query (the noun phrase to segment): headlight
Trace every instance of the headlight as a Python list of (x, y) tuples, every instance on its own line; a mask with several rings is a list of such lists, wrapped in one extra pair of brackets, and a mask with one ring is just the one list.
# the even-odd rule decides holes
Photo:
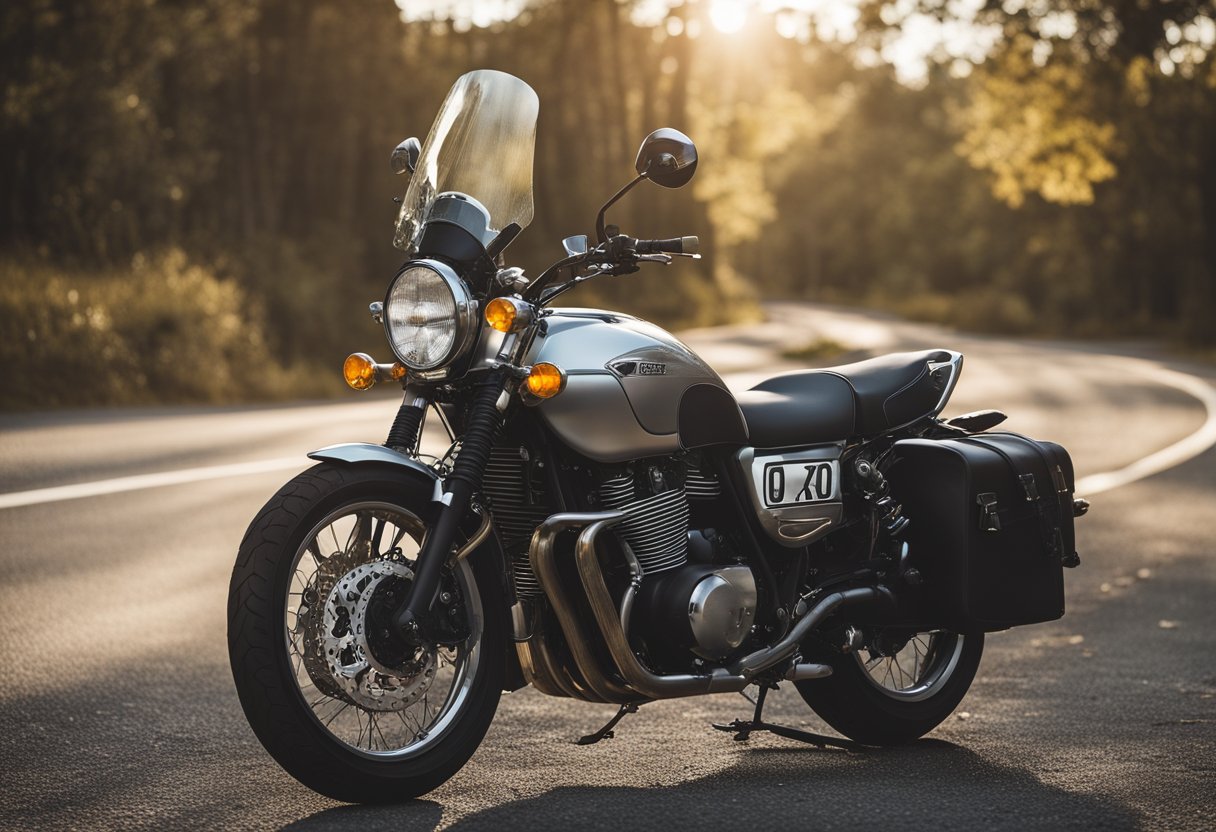
[(463, 283), (451, 268), (437, 261), (419, 260), (408, 264), (391, 283), (384, 303), (383, 320), (389, 342), (397, 358), (410, 370), (425, 371), (440, 368), (454, 360), (467, 348), (475, 331), (473, 325), (475, 304)]

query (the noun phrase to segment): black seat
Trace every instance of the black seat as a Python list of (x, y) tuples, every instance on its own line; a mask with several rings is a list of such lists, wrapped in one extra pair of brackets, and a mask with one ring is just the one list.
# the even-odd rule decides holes
[(873, 436), (935, 413), (955, 374), (949, 365), (956, 354), (941, 350), (890, 354), (842, 366), (786, 373), (766, 380), (736, 397), (749, 429), (750, 440), (755, 447), (776, 448), (839, 441), (855, 436)]

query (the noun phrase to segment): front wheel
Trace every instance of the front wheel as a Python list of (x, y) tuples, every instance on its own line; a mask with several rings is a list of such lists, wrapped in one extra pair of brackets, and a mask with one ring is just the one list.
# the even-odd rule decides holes
[(829, 659), (834, 674), (825, 678), (794, 683), (802, 697), (821, 718), (839, 732), (860, 743), (883, 746), (906, 743), (925, 735), (949, 716), (963, 699), (977, 672), (984, 645), (983, 633), (965, 634), (943, 631), (913, 633), (882, 630), (870, 634), (865, 648)]
[(233, 675), (244, 712), (258, 739), (285, 770), (309, 788), (340, 801), (371, 803), (410, 800), (437, 787), (463, 766), (481, 742), (498, 705), (505, 669), (504, 602), (490, 564), (471, 556), (445, 572), (435, 606), (437, 642), (414, 649), (396, 637), (389, 618), (412, 582), (421, 541), (434, 518), (430, 485), (387, 466), (320, 464), (291, 480), (272, 498), (252, 522), (241, 545), (231, 582), (228, 610), (228, 640)]

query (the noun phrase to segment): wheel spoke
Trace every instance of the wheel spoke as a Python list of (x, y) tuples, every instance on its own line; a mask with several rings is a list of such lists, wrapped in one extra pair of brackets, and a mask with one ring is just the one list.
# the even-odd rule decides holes
[[(426, 528), (419, 518), (385, 503), (363, 502), (340, 508), (319, 522), (297, 554), (284, 592), (286, 604), (283, 620), (293, 678), (316, 722), (338, 741), (364, 754), (412, 754), (425, 744), (432, 731), (438, 732), (469, 693), (478, 655), (476, 637), (456, 649), (435, 647), (421, 655), (421, 672), (399, 676), (367, 666), (363, 653), (374, 659), (376, 647), (353, 622), (347, 630), (346, 617), (365, 616), (372, 592), (387, 579), (412, 581), (411, 565), (416, 559), (416, 547), (405, 550), (405, 558), (382, 559), (384, 554), (398, 548), (407, 535), (415, 542), (424, 537)], [(458, 586), (465, 595), (472, 618), (479, 620), (481, 608), (468, 566), (461, 566)], [(321, 536), (328, 536), (334, 545), (329, 556), (322, 556)], [(353, 688), (348, 673), (373, 673)], [(341, 628), (323, 626), (325, 621), (341, 623)], [(333, 589), (344, 586), (341, 598)], [(345, 651), (355, 650), (354, 658)]]
[[(932, 695), (950, 678), (956, 659), (963, 647), (963, 636), (943, 631), (930, 631), (906, 635), (896, 632), (889, 637), (902, 647), (895, 651), (883, 646), (888, 637), (884, 634), (876, 637), (868, 646), (868, 659), (862, 651), (853, 654), (859, 666), (874, 685), (896, 699), (922, 700)], [(886, 656), (879, 653), (880, 649), (891, 654)]]
[(376, 525), (372, 537), (371, 549), (370, 549), (372, 556), (379, 556), (381, 552), (380, 546), (386, 523), (385, 517), (376, 517)]

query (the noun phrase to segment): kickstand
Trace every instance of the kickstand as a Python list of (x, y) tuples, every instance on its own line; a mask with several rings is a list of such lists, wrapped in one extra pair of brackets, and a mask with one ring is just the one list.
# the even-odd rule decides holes
[(575, 744), (580, 746), (594, 744), (604, 739), (609, 739), (615, 736), (613, 729), (627, 714), (637, 713), (639, 706), (633, 703), (621, 705), (617, 713), (599, 730), (591, 734), (583, 736), (577, 740)]
[(775, 684), (761, 684), (758, 697), (755, 701), (755, 710), (751, 722), (737, 719), (728, 724), (712, 724), (713, 729), (735, 733), (734, 740), (738, 742), (747, 741), (752, 732), (766, 731), (785, 738), (810, 744), (822, 748), (829, 746), (850, 750), (859, 750), (864, 747), (850, 741), (820, 735), (796, 729), (764, 722), (762, 714), (768, 691), (777, 687)]

